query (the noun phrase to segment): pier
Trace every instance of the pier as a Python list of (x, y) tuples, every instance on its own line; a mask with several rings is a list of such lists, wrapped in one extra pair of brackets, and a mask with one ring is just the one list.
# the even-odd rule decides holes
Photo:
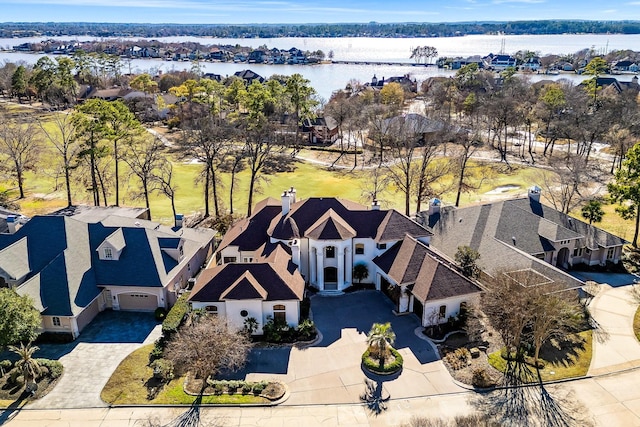
[(405, 62), (400, 62), (378, 61), (370, 61), (342, 60), (332, 60), (331, 63), (334, 64), (366, 65), (391, 66), (408, 66), (423, 67), (436, 66), (436, 64), (419, 63)]

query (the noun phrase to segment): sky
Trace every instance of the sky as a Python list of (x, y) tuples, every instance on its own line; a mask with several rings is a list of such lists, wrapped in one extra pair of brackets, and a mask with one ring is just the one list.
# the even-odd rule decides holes
[(0, 0), (0, 22), (108, 22), (234, 24), (269, 23), (324, 23), (347, 22), (436, 22), (491, 21), (553, 19), (614, 20), (640, 20), (640, 0), (615, 1), (572, 0), (387, 0), (235, 0)]

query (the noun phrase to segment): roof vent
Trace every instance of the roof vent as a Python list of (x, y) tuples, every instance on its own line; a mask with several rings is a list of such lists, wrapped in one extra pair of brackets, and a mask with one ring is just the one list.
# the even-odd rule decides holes
[(513, 245), (515, 246), (516, 244), (516, 237), (514, 236), (512, 236)]
[(141, 225), (141, 223), (137, 221), (133, 224), (137, 227), (140, 227)]

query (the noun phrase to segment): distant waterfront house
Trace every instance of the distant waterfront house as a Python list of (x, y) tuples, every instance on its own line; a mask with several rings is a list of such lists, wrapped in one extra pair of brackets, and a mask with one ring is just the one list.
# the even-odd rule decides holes
[(244, 70), (238, 71), (234, 73), (234, 76), (238, 77), (244, 80), (246, 85), (250, 85), (254, 80), (256, 80), (260, 83), (264, 83), (266, 81), (263, 77), (256, 73), (251, 70), (246, 69)]
[(323, 117), (317, 117), (313, 119), (306, 119), (303, 121), (302, 130), (309, 134), (309, 142), (312, 143), (330, 144), (334, 142), (338, 139), (339, 128), (337, 123), (331, 116), (325, 116)]
[(542, 65), (541, 61), (539, 57), (531, 57), (521, 65), (521, 69), (524, 71), (529, 71), (534, 72), (538, 71), (541, 67)]
[(517, 59), (509, 55), (499, 54), (495, 55), (491, 53), (485, 57), (483, 59), (485, 63), (485, 68), (490, 69), (497, 71), (502, 71), (507, 68), (511, 67), (515, 68), (517, 64)]
[(0, 283), (16, 288), (18, 294), (30, 296), (41, 313), (43, 331), (69, 334), (75, 339), (100, 311), (107, 309), (141, 311), (153, 311), (159, 307), (169, 308), (175, 301), (179, 292), (187, 286), (188, 280), (198, 272), (210, 253), (214, 232), (210, 230), (185, 228), (173, 229), (147, 220), (147, 209), (73, 207), (53, 214), (34, 217), (14, 233), (0, 235)]
[[(370, 209), (357, 203), (337, 198), (313, 198), (297, 201), (294, 188), (283, 193), (280, 201), (269, 198), (259, 203), (251, 216), (235, 224), (224, 237), (216, 252), (216, 266), (211, 266), (198, 278), (191, 302), (199, 307), (215, 305), (218, 313), (223, 312), (237, 323), (252, 312), (260, 323), (274, 309), (274, 305), (286, 307), (287, 322), (296, 323), (289, 313), (296, 313), (296, 299), (300, 295), (297, 290), (304, 282), (324, 294), (339, 294), (355, 285), (354, 266), (360, 264), (366, 268), (366, 278), (362, 278), (362, 283), (371, 285), (390, 296), (399, 312), (415, 312), (426, 326), (432, 321), (431, 311), (435, 307), (445, 314), (445, 319), (458, 313), (461, 303), (473, 303), (480, 290), (475, 284), (462, 277), (444, 255), (437, 255), (427, 247), (432, 233), (404, 215), (392, 209), (383, 211), (376, 201)], [(283, 276), (289, 277), (286, 285), (281, 284), (274, 288)], [(280, 278), (273, 276), (272, 269)]]

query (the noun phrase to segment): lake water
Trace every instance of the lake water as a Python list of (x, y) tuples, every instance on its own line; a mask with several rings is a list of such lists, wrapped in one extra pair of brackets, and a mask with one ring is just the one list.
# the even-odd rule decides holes
[[(494, 35), (477, 35), (448, 38), (311, 38), (227, 39), (196, 37), (173, 37), (156, 39), (165, 42), (195, 41), (207, 45), (220, 44), (249, 46), (255, 48), (265, 45), (270, 48), (288, 49), (292, 47), (310, 51), (321, 50), (327, 54), (332, 50), (334, 61), (342, 60), (410, 63), (410, 52), (413, 47), (427, 45), (436, 47), (440, 56), (461, 57), (499, 52), (503, 46), (506, 53), (514, 53), (520, 50), (530, 50), (545, 54), (573, 53), (586, 48), (592, 48), (600, 54), (615, 50), (640, 50), (640, 35), (586, 35), (526, 35), (522, 36)], [(327, 100), (333, 91), (343, 88), (352, 78), (366, 83), (375, 75), (379, 78), (409, 74), (419, 82), (429, 77), (441, 75), (448, 76), (453, 73), (433, 67), (387, 65), (337, 64), (309, 65), (305, 66), (220, 63), (205, 63), (200, 64), (204, 71), (226, 76), (249, 67), (264, 77), (279, 74), (289, 75), (298, 72), (306, 77), (322, 98)], [(132, 60), (131, 72), (151, 72), (190, 69), (190, 63), (155, 60)], [(34, 54), (0, 52), (0, 60), (35, 62), (39, 56)], [(13, 39), (0, 38), (0, 47), (5, 48), (24, 43), (41, 42), (42, 37)], [(567, 78), (580, 82), (584, 77), (573, 74), (555, 76), (532, 75), (531, 80)], [(73, 39), (83, 41), (97, 38), (77, 36)], [(619, 76), (622, 81), (630, 80), (632, 76)], [(72, 37), (56, 37), (60, 40), (70, 40)], [(129, 64), (123, 67), (123, 72), (129, 72)]]

